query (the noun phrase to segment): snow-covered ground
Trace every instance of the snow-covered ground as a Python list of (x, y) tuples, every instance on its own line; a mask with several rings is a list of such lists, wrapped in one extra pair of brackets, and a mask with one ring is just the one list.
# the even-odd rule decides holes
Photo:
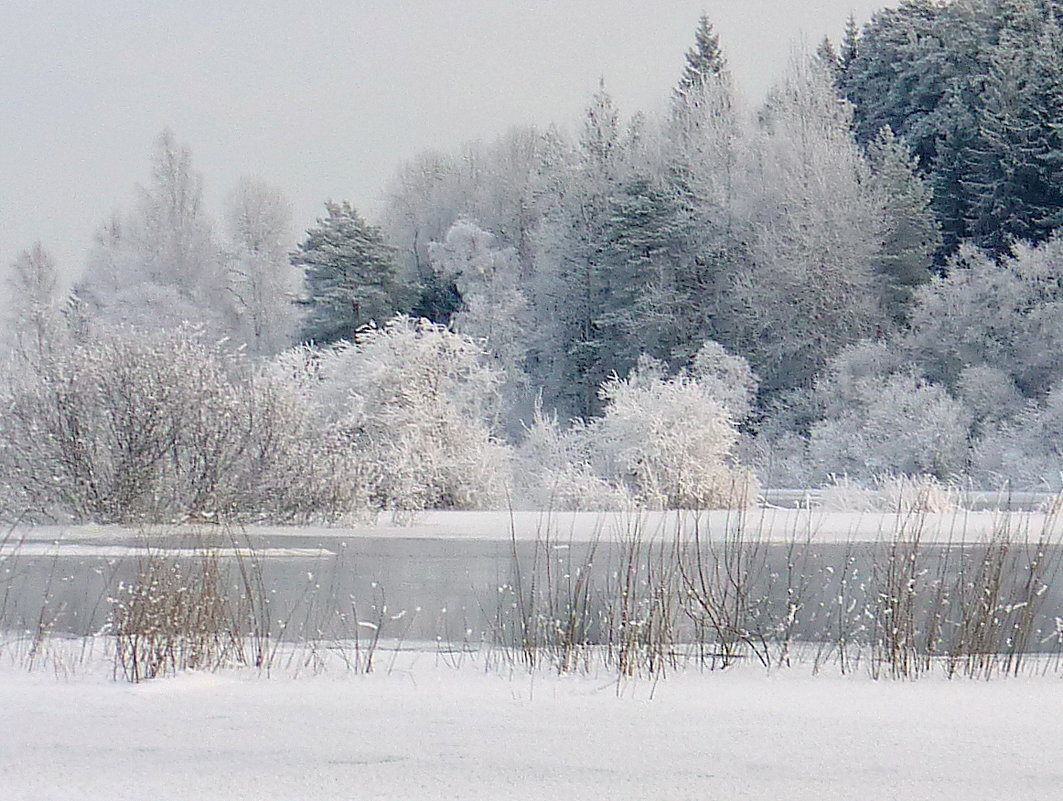
[(6, 801), (152, 799), (156, 801), (418, 799), (534, 799), (830, 801), (1051, 799), (1062, 797), (1063, 683), (1057, 678), (1028, 678), (987, 682), (925, 678), (916, 682), (873, 681), (864, 676), (810, 676), (807, 666), (767, 674), (750, 666), (716, 673), (687, 672), (653, 683), (642, 679), (619, 688), (606, 677), (503, 674), (476, 661), (454, 668), (431, 653), (403, 654), (392, 668), (365, 677), (343, 673), (265, 678), (253, 673), (186, 674), (135, 686), (111, 681), (106, 672), (90, 671), (59, 680), (49, 671), (28, 673), (6, 664), (0, 670), (0, 797)]
[[(895, 514), (876, 512), (849, 512), (820, 509), (757, 508), (746, 511), (676, 512), (481, 512), (435, 511), (418, 513), (402, 525), (383, 517), (375, 523), (326, 527), (251, 526), (235, 532), (240, 543), (247, 534), (254, 543), (266, 538), (295, 538), (325, 542), (353, 538), (426, 539), (529, 542), (546, 537), (562, 542), (617, 541), (638, 532), (646, 539), (673, 537), (678, 530), (690, 535), (696, 528), (701, 536), (716, 539), (741, 528), (746, 537), (780, 543), (808, 538), (814, 543), (874, 542), (892, 537), (902, 526), (910, 533), (919, 529), (923, 542), (981, 542), (1005, 524), (1017, 540), (1029, 536), (1036, 539), (1042, 532), (1063, 535), (1063, 516), (1040, 512), (958, 511), (921, 514)], [(0, 550), (0, 555), (34, 542), (34, 552), (47, 553), (50, 546), (79, 547), (78, 555), (91, 555), (91, 549), (146, 543), (188, 545), (190, 534), (207, 533), (226, 541), (230, 533), (212, 525), (150, 526), (136, 529), (113, 526), (40, 526), (18, 530)], [(310, 550), (277, 550), (276, 556), (313, 556)]]

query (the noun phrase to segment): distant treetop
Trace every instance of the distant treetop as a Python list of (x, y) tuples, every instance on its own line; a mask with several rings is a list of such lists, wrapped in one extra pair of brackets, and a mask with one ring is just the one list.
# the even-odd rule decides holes
[(719, 45), (719, 39), (706, 15), (701, 15), (695, 35), (695, 42), (693, 47), (686, 52), (686, 63), (683, 73), (674, 91), (675, 97), (681, 99), (693, 91), (701, 89), (708, 77), (718, 75), (726, 69), (726, 63)]

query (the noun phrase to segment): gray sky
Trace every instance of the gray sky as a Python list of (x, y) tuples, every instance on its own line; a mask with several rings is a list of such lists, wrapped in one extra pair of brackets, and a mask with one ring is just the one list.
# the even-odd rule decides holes
[(862, 24), (885, 0), (527, 0), (292, 0), (172, 0), (0, 0), (0, 269), (37, 239), (55, 254), (67, 274), (79, 272), (94, 229), (112, 211), (130, 208), (136, 183), (146, 181), (152, 140), (167, 125), (191, 148), (197, 169), (204, 174), (209, 208), (215, 213), (241, 175), (250, 175), (282, 189), (294, 204), (296, 234), (312, 223), (326, 199), (349, 199), (372, 215), (389, 176), (400, 162), (427, 148), (448, 149), (470, 138), (491, 138), (517, 123), (572, 125), (602, 76), (624, 114), (660, 107), (679, 73), (699, 15), (705, 11), (713, 22), (737, 80), (750, 99), (757, 100), (783, 69), (792, 44), (803, 39), (814, 46), (825, 33), (837, 40), (851, 11)]

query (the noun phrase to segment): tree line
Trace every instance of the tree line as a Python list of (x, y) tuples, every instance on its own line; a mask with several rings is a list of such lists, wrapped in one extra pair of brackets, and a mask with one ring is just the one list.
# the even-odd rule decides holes
[[(618, 494), (660, 505), (716, 504), (731, 491), (748, 498), (758, 478), (764, 485), (815, 485), (841, 473), (860, 479), (917, 473), (984, 486), (1059, 486), (1063, 460), (1059, 415), (1062, 341), (1059, 225), (1063, 223), (1063, 19), (1057, 0), (917, 0), (877, 13), (861, 30), (851, 21), (842, 43), (794, 53), (785, 73), (760, 107), (749, 109), (737, 94), (716, 34), (703, 16), (664, 111), (622, 118), (603, 81), (574, 129), (517, 127), (497, 139), (419, 155), (396, 170), (376, 225), (348, 203), (328, 201), (324, 215), (293, 246), (288, 205), (279, 191), (245, 180), (230, 195), (221, 227), (207, 215), (189, 151), (167, 131), (156, 142), (151, 176), (133, 209), (104, 223), (70, 296), (59, 297), (55, 266), (39, 245), (18, 256), (8, 280), (15, 301), (5, 392), (62, 406), (72, 353), (140, 365), (169, 351), (151, 337), (178, 337), (238, 397), (256, 388), (290, 411), (286, 448), (357, 479), (343, 492), (342, 508), (488, 506), (516, 490), (535, 503), (603, 504)], [(29, 504), (33, 459), (28, 457), (13, 487), (10, 466), (42, 422), (30, 416), (15, 426), (9, 413), (0, 430), (10, 496)], [(152, 470), (173, 497), (182, 460), (207, 464), (203, 434), (192, 457), (178, 457), (173, 435)], [(104, 421), (122, 416), (124, 389), (109, 400), (86, 401)], [(135, 447), (114, 441), (98, 445), (114, 475), (124, 475), (119, 455)], [(242, 405), (227, 412), (248, 432), (270, 415)], [(59, 409), (49, 436), (79, 448)], [(324, 475), (308, 497), (322, 498), (342, 482)], [(196, 503), (163, 501), (156, 486), (150, 504), (174, 509)], [(270, 496), (243, 488), (241, 509)], [(479, 478), (475, 488), (452, 485), (457, 474)], [(358, 377), (334, 372), (347, 359)], [(675, 466), (698, 462), (698, 475)], [(42, 487), (75, 480), (52, 476)]]

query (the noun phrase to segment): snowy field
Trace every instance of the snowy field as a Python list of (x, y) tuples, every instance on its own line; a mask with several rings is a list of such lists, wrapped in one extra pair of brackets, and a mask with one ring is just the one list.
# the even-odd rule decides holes
[(392, 670), (365, 676), (333, 674), (264, 678), (255, 673), (191, 674), (134, 686), (89, 672), (58, 680), (49, 672), (26, 673), (5, 665), (0, 671), (0, 704), (6, 724), (0, 731), (0, 797), (8, 801), (112, 801), (123, 798), (189, 801), (232, 799), (291, 801), (453, 799), (495, 801), (537, 799), (822, 801), (948, 799), (997, 801), (1058, 798), (1063, 790), (1063, 769), (1058, 752), (1063, 740), (1063, 684), (1055, 677), (983, 682), (929, 678), (909, 683), (811, 674), (803, 667), (769, 673), (748, 667), (713, 673), (687, 672), (658, 682), (636, 681), (619, 687), (607, 677), (503, 674), (477, 664), (445, 665), (436, 654), (403, 654)]

